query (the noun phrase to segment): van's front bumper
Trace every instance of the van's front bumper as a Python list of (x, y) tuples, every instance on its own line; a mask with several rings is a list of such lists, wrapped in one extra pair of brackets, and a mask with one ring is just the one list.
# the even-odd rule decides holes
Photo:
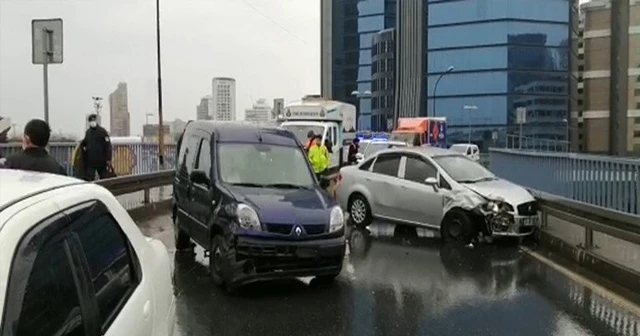
[(227, 259), (227, 264), (225, 277), (229, 285), (236, 286), (258, 281), (311, 276), (335, 275), (341, 271), (345, 252), (345, 240), (344, 236), (334, 238), (300, 241), (278, 240), (240, 236), (235, 239), (235, 253), (231, 253)]

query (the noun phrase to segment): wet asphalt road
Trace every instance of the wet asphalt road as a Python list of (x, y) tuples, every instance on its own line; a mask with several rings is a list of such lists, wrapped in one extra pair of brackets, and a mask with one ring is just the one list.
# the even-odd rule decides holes
[[(613, 335), (640, 336), (640, 317), (632, 315), (605, 298), (597, 295), (513, 246), (502, 245), (466, 247), (440, 244), (437, 240), (426, 238), (409, 238), (391, 226), (381, 224), (371, 227), (371, 233), (357, 231), (353, 233), (350, 251), (341, 274), (334, 284), (318, 285), (310, 278), (255, 284), (242, 288), (238, 294), (231, 295), (213, 285), (208, 274), (208, 259), (201, 248), (175, 254), (175, 290), (177, 301), (177, 317), (176, 336), (199, 335), (331, 336), (346, 335), (354, 336), (419, 335), (537, 336), (548, 335), (566, 336), (583, 335), (604, 336)], [(169, 218), (160, 218), (142, 225), (143, 231), (164, 241), (172, 252), (172, 230)]]

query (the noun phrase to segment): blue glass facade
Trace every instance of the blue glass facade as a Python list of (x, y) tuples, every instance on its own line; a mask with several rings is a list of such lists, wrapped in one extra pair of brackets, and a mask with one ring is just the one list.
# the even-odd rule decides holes
[[(437, 1), (429, 1), (427, 39), (428, 51), (425, 60), (427, 87), (426, 104), (430, 116), (434, 114), (433, 100), (435, 96), (435, 115), (447, 117), (449, 125), (449, 141), (454, 142), (466, 142), (470, 131), (474, 142), (481, 144), (490, 142), (495, 131), (504, 140), (504, 133), (518, 133), (515, 115), (517, 107), (527, 107), (527, 122), (523, 128), (524, 136), (566, 140), (571, 100), (570, 88), (575, 80), (570, 73), (570, 63), (576, 56), (571, 47), (571, 19), (574, 14), (573, 0), (495, 0)], [(441, 79), (434, 94), (434, 85), (438, 77), (451, 66), (456, 68)], [(476, 106), (478, 110), (464, 110), (465, 105)]]
[[(357, 107), (358, 130), (371, 130), (371, 112), (372, 108), (371, 97), (363, 94), (372, 90), (372, 57), (371, 50), (374, 35), (381, 30), (395, 26), (395, 0), (332, 0), (332, 98), (336, 100), (350, 102)], [(356, 97), (352, 96), (352, 91), (358, 91), (361, 95)]]

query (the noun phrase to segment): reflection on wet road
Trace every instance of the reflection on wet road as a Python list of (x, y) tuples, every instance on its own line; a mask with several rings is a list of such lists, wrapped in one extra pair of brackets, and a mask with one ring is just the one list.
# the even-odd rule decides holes
[(308, 279), (254, 284), (244, 288), (237, 295), (231, 295), (213, 285), (207, 270), (208, 259), (199, 247), (192, 253), (176, 253), (177, 335), (351, 335), (355, 336), (376, 335), (514, 335), (525, 336), (556, 335), (560, 336), (587, 335), (602, 336), (613, 335), (640, 336), (640, 318), (624, 312), (606, 299), (598, 296), (514, 247), (505, 245), (468, 247), (453, 245), (443, 245), (430, 238), (407, 238), (392, 229), (385, 230), (382, 224), (371, 228), (372, 234), (356, 230), (352, 233), (351, 250), (341, 275), (333, 285), (319, 285)]

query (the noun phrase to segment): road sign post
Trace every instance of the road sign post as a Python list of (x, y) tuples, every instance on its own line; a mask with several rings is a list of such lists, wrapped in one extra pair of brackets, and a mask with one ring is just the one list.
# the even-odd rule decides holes
[(517, 113), (517, 122), (519, 125), (519, 149), (522, 149), (523, 133), (523, 124), (526, 123), (526, 117), (527, 111), (525, 107), (518, 107), (516, 111)]
[(62, 19), (34, 19), (32, 22), (32, 64), (43, 66), (44, 119), (49, 124), (49, 107), (48, 72), (48, 66), (51, 64), (59, 64), (63, 63), (63, 24)]

